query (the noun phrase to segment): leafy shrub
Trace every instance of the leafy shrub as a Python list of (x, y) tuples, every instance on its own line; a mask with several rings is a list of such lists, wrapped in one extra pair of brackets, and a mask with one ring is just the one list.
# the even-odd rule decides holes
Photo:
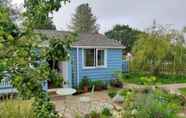
[[(132, 99), (125, 99), (125, 103), (126, 103), (124, 107), (125, 112), (124, 117), (127, 118), (135, 117), (140, 118), (177, 118), (177, 111), (178, 113), (181, 109), (181, 104), (178, 103), (177, 100), (175, 100), (174, 96), (171, 95), (164, 91), (160, 90), (156, 90), (156, 91), (147, 94), (141, 93), (137, 93), (132, 95)], [(175, 98), (178, 99), (177, 97)]]
[(105, 108), (104, 108), (101, 113), (101, 118), (108, 118), (112, 116), (112, 114), (110, 110), (111, 109)]
[(113, 99), (114, 95), (115, 97), (118, 91), (116, 88), (110, 87), (109, 87), (108, 91), (108, 95), (111, 99), (112, 97)]
[(120, 95), (125, 97), (129, 94), (133, 92), (133, 90), (131, 89), (124, 89), (120, 91)]
[(63, 80), (64, 80), (62, 75), (55, 70), (51, 70), (49, 76), (50, 80), (49, 81), (52, 88), (55, 88), (62, 87), (62, 84)]
[(123, 88), (123, 84), (119, 79), (115, 79), (111, 81), (111, 86), (114, 87), (119, 88)]
[(112, 113), (111, 112), (108, 108), (104, 108), (101, 112), (101, 113), (95, 111), (91, 111), (90, 113), (85, 115), (84, 118), (111, 118), (112, 117)]
[(0, 118), (35, 118), (34, 113), (32, 109), (32, 103), (31, 101), (15, 100), (6, 100), (0, 103)]
[(86, 114), (84, 118), (100, 118), (100, 114), (95, 111), (93, 111), (89, 114)]
[(152, 76), (149, 77), (147, 76), (143, 77), (140, 77), (140, 79), (144, 85), (151, 85), (155, 83), (156, 79), (156, 77)]
[(84, 76), (82, 80), (80, 82), (79, 86), (80, 90), (83, 90), (83, 87), (87, 86), (89, 90), (90, 88), (91, 90), (91, 85), (92, 81), (86, 76)]
[(100, 90), (107, 89), (107, 84), (101, 80), (94, 80), (96, 81), (92, 81), (91, 85), (92, 83), (92, 87), (94, 85), (95, 86), (95, 90)]
[(140, 78), (147, 77), (154, 77), (157, 79), (153, 81), (149, 84), (159, 83), (157, 84), (164, 84), (179, 83), (186, 83), (186, 75), (179, 75), (165, 74), (161, 74), (154, 76), (149, 73), (141, 73), (135, 72), (131, 72), (129, 73), (124, 73), (121, 75), (119, 76), (123, 77), (120, 79), (125, 82), (138, 84), (142, 84), (143, 86), (144, 82), (142, 78), (141, 80)]

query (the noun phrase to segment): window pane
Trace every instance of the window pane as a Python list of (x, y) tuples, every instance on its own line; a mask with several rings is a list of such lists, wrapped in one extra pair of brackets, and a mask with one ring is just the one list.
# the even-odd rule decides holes
[(95, 53), (95, 49), (85, 49), (84, 51), (84, 55), (85, 59), (84, 57), (85, 61), (84, 59), (85, 63), (85, 66), (95, 66), (94, 62), (96, 61), (94, 61), (95, 57), (94, 59), (95, 55), (94, 57)]
[(98, 60), (97, 65), (100, 66), (104, 66), (104, 50), (98, 50), (97, 53), (97, 62)]

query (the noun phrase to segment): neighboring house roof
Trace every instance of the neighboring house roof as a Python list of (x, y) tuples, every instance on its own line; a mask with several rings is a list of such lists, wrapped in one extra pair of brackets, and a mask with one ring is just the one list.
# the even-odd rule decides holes
[[(77, 38), (77, 42), (76, 40), (72, 45), (72, 47), (87, 48), (100, 48), (98, 47), (103, 48), (125, 48), (124, 46), (119, 43), (119, 42), (112, 39), (108, 39), (105, 35), (98, 33), (79, 33)], [(36, 32), (43, 34), (48, 37), (52, 38), (55, 37), (53, 38), (57, 37), (56, 38), (64, 37), (64, 36), (69, 34), (71, 32), (63, 31), (47, 30), (36, 30)]]

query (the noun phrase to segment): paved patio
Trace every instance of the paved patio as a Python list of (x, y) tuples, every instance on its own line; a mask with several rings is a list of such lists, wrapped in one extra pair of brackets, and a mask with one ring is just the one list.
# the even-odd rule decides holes
[[(94, 93), (92, 96), (91, 93), (89, 93), (78, 95), (68, 96), (64, 98), (65, 97), (60, 96), (55, 94), (55, 90), (54, 89), (52, 94), (51, 94), (50, 95), (53, 103), (55, 104), (56, 110), (57, 111), (62, 114), (64, 113), (65, 118), (75, 118), (76, 115), (84, 115), (94, 110), (95, 112), (95, 110), (100, 112), (105, 107), (115, 111), (117, 105), (113, 104), (111, 99), (109, 98), (108, 93), (107, 91), (103, 91), (95, 92)], [(186, 87), (186, 84), (170, 84), (166, 85), (160, 85), (157, 87), (163, 88), (171, 92), (172, 93), (178, 93), (178, 89)], [(123, 88), (142, 88), (146, 86), (144, 86), (132, 84), (128, 84)], [(79, 100), (83, 97), (87, 97), (90, 98), (90, 101), (86, 102), (81, 102), (81, 100)], [(51, 93), (51, 90), (50, 92)]]
[[(105, 108), (113, 109), (112, 102), (111, 104), (111, 99), (109, 97), (107, 93), (107, 91), (103, 91), (99, 92), (96, 92), (92, 95), (89, 93), (78, 95), (69, 96), (65, 97), (65, 98), (55, 94), (54, 93), (51, 95), (52, 101), (55, 105), (56, 109), (59, 113), (64, 113), (65, 110), (65, 114), (64, 114), (66, 118), (75, 118), (75, 117), (78, 113), (82, 115), (86, 114), (93, 110), (100, 111), (104, 108), (107, 107)], [(79, 100), (83, 97), (87, 97), (91, 99), (90, 100), (89, 102), (82, 102)]]

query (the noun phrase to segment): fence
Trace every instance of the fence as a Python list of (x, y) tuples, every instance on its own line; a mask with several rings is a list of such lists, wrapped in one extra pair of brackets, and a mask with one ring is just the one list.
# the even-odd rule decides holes
[(5, 79), (3, 79), (2, 81), (1, 79), (0, 85), (0, 89), (12, 88), (12, 86), (9, 80)]
[(168, 63), (161, 63), (163, 64), (156, 66), (154, 69), (154, 65), (145, 63), (139, 66), (140, 65), (135, 65), (135, 66), (130, 63), (126, 61), (124, 62), (123, 63), (123, 70), (127, 70), (127, 72), (131, 71), (131, 72), (135, 71), (133, 72), (140, 72), (151, 73), (152, 71), (152, 70), (156, 69), (154, 70), (160, 74), (173, 74), (182, 75), (186, 75), (186, 64), (179, 65)]

